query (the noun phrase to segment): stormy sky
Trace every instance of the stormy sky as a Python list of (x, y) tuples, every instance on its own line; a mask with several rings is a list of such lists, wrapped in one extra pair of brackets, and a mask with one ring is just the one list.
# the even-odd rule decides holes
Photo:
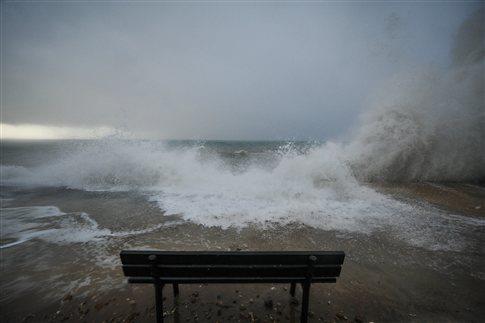
[(224, 3), (122, 2), (34, 2), (2, 2), (2, 114), (3, 138), (15, 133), (21, 137), (31, 137), (56, 132), (60, 136), (86, 137), (108, 133), (112, 129), (140, 138), (181, 139), (323, 139), (341, 136), (356, 124), (361, 111), (366, 108), (369, 96), (393, 75), (407, 69), (426, 68), (447, 69), (451, 63), (451, 47), (460, 24), (479, 7), (480, 3), (406, 3), (390, 4), (375, 2), (364, 4), (326, 2), (255, 3), (249, 2)]

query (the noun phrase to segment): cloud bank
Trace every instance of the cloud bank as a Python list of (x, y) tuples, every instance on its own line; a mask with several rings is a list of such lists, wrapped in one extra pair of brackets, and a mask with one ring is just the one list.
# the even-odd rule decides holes
[[(2, 73), (2, 123), (10, 125), (30, 124), (38, 126), (84, 128), (113, 128), (138, 138), (219, 139), (325, 139), (343, 135), (357, 123), (359, 114), (368, 105), (369, 94), (382, 87), (391, 76), (404, 70), (428, 66), (438, 69), (446, 69), (462, 55), (449, 50), (461, 22), (480, 5), (472, 3), (410, 4), (374, 4), (366, 5), (326, 3), (257, 4), (83, 3), (9, 3), (2, 3), (3, 20)], [(473, 39), (466, 39), (462, 42), (473, 43)]]

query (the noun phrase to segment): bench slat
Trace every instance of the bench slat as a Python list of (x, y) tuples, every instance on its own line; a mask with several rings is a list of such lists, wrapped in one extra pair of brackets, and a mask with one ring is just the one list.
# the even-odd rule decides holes
[[(263, 278), (257, 277), (250, 278), (238, 277), (210, 277), (208, 278), (160, 278), (160, 282), (166, 284), (176, 283), (183, 284), (218, 283), (224, 284), (227, 283), (231, 284), (248, 283), (304, 283), (306, 279), (299, 277), (267, 277)], [(130, 277), (127, 282), (132, 283), (153, 284), (155, 280), (151, 277)], [(336, 283), (336, 277), (332, 277), (324, 278), (314, 277), (312, 280), (313, 283)]]
[(309, 255), (314, 255), (317, 259), (316, 264), (325, 264), (342, 265), (345, 257), (344, 252), (338, 251), (298, 251), (276, 252), (230, 252), (180, 251), (139, 251), (127, 250), (121, 252), (120, 256), (123, 264), (147, 264), (149, 255), (157, 255), (156, 261), (158, 264), (175, 265), (230, 265), (246, 265), (250, 264), (257, 265), (270, 265), (274, 264), (287, 265), (296, 265), (307, 264)]
[[(204, 266), (173, 265), (171, 266), (157, 265), (157, 276), (164, 277), (215, 277), (224, 276), (229, 274), (233, 277), (282, 277), (286, 276), (305, 277), (308, 272), (308, 266), (302, 265), (245, 265), (232, 266), (228, 265)], [(123, 265), (124, 275), (133, 277), (140, 276), (150, 276), (152, 272), (152, 265)], [(341, 266), (337, 265), (318, 265), (314, 267), (313, 275), (319, 277), (335, 277), (340, 275)]]

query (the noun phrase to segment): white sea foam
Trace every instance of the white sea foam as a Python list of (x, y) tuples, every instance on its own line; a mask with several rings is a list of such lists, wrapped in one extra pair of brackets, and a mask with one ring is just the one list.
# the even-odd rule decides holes
[(298, 222), (331, 229), (367, 230), (359, 222), (364, 217), (386, 214), (393, 201), (358, 183), (344, 159), (341, 144), (328, 143), (301, 153), (290, 147), (284, 147), (276, 153), (278, 161), (273, 168), (262, 167), (257, 163), (240, 171), (236, 171), (217, 158), (201, 158), (200, 148), (188, 148), (170, 149), (157, 143), (141, 142), (108, 141), (89, 145), (55, 163), (39, 167), (32, 171), (26, 169), (24, 174), (14, 167), (15, 179), (5, 175), (6, 181), (32, 185), (51, 185), (90, 190), (140, 190), (147, 194), (169, 214), (181, 214), (187, 220), (210, 226), (241, 227), (251, 223), (277, 222), (281, 223)]
[(2, 239), (10, 242), (0, 245), (0, 249), (12, 247), (35, 239), (39, 239), (47, 242), (59, 244), (65, 244), (91, 242), (102, 241), (110, 237), (122, 237), (147, 233), (152, 232), (159, 229), (163, 226), (171, 225), (171, 223), (162, 223), (149, 228), (140, 230), (114, 231), (104, 228), (100, 228), (97, 222), (86, 213), (82, 212), (67, 213), (61, 212), (56, 206), (32, 206), (28, 207), (10, 207), (0, 209), (2, 225)]

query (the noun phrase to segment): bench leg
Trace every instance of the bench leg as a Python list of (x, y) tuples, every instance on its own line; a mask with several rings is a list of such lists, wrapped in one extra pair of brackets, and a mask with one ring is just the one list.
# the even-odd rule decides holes
[(301, 323), (307, 323), (308, 321), (309, 300), (310, 284), (311, 286), (310, 282), (305, 282), (307, 283), (302, 284), (303, 290), (302, 302), (301, 317)]
[(295, 297), (296, 285), (297, 284), (293, 282), (292, 284), (291, 282), (290, 291), (290, 295), (293, 297)]
[(157, 323), (163, 323), (163, 284), (157, 283), (155, 285), (154, 283), (155, 292), (156, 312), (156, 319)]
[(173, 285), (173, 289), (174, 297), (178, 297), (179, 295), (179, 285), (175, 283)]

